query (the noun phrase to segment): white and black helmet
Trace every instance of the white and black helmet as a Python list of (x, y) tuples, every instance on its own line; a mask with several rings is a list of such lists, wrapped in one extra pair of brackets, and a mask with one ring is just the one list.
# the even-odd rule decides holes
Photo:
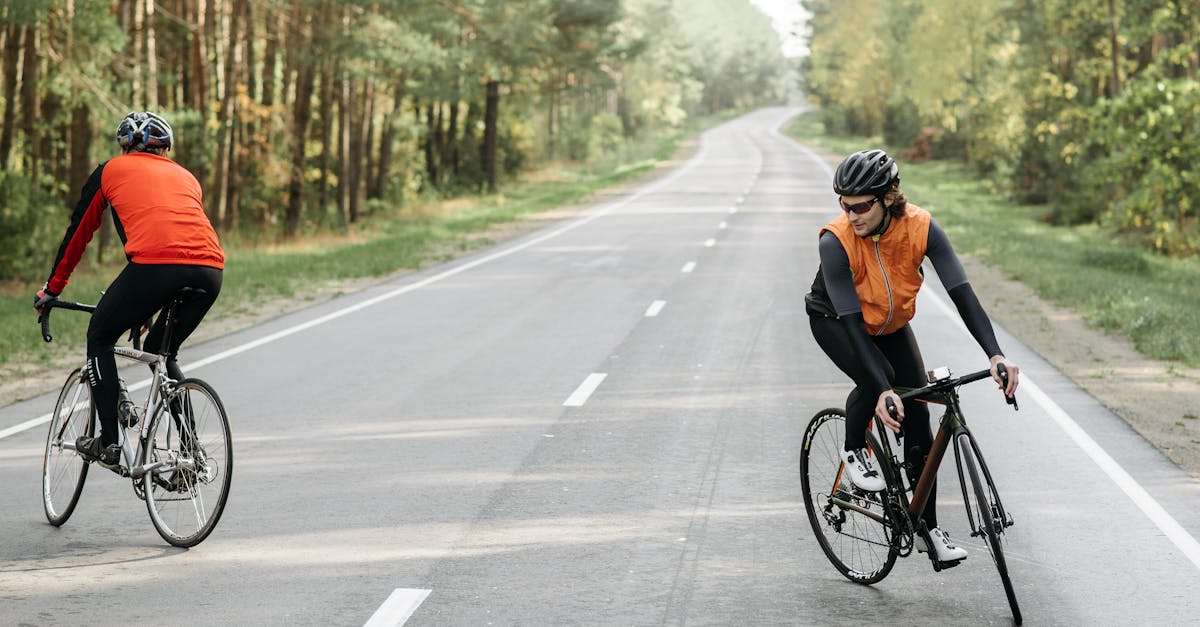
[(856, 152), (846, 157), (839, 165), (834, 176), (834, 192), (842, 196), (857, 196), (866, 195), (881, 196), (889, 191), (894, 181), (898, 179), (898, 164), (882, 150), (874, 149)]
[(169, 149), (173, 143), (173, 130), (167, 121), (157, 114), (146, 111), (144, 112), (130, 112), (120, 123), (116, 131), (116, 138), (120, 146), (127, 151), (144, 151), (148, 149)]

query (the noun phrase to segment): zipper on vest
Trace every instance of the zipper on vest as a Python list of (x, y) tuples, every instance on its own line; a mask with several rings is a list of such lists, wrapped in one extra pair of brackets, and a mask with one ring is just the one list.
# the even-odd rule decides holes
[(894, 300), (889, 278), (882, 260), (879, 245), (880, 234), (872, 235), (872, 240), (875, 246), (876, 257), (882, 273), (887, 291), (888, 297), (888, 315), (880, 330), (873, 335), (878, 336), (882, 335), (892, 320), (894, 312)]

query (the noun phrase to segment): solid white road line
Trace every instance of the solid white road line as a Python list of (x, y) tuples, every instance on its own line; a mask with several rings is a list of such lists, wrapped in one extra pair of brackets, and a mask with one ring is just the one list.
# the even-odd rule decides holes
[(666, 304), (666, 301), (660, 300), (656, 300), (649, 306), (645, 313), (645, 317), (654, 317), (658, 315)]
[(431, 591), (426, 589), (411, 589), (399, 588), (394, 590), (388, 598), (364, 624), (364, 627), (394, 627), (405, 624)]
[(606, 377), (607, 373), (593, 373), (588, 376), (572, 394), (564, 401), (563, 406), (572, 407), (579, 407), (585, 404), (588, 399)]
[(696, 262), (688, 262), (682, 267), (681, 272), (684, 273), (690, 273), (694, 270), (696, 266)]
[[(603, 206), (583, 217), (542, 235), (462, 264), (415, 282), (314, 319), (260, 338), (203, 359), (187, 364), (189, 371), (214, 363), (303, 331), (332, 321), (393, 298), (441, 281), (445, 279), (511, 255), (583, 226), (643, 197), (656, 192), (689, 172), (707, 156), (708, 146), (702, 141), (700, 150), (684, 165), (670, 174), (628, 196)], [(50, 421), (50, 413), (46, 414), (0, 431), (0, 440)], [(149, 385), (148, 378), (133, 384), (140, 387)]]
[(18, 424), (0, 431), (0, 439), (13, 435), (43, 424), (50, 420), (51, 414), (48, 413), (38, 417)]
[[(1115, 460), (1064, 410), (1038, 386), (1028, 374), (1022, 373), (1020, 377), (1020, 385), (1083, 451), (1134, 503), (1195, 566), (1200, 570), (1200, 543), (1192, 536)], [(968, 336), (969, 332), (955, 311), (935, 293), (929, 292), (930, 299)]]

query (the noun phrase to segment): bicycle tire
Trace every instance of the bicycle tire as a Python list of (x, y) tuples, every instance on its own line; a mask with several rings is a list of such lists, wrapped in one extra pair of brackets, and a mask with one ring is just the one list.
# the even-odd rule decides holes
[(882, 493), (865, 493), (850, 486), (848, 478), (843, 477), (842, 464), (839, 454), (844, 444), (846, 418), (842, 410), (830, 408), (817, 413), (806, 428), (800, 458), (801, 486), (807, 514), (815, 536), (823, 552), (836, 569), (850, 581), (866, 585), (877, 583), (890, 573), (896, 561), (897, 553), (889, 538), (892, 537), (885, 525), (855, 510), (839, 506), (831, 500), (836, 493), (869, 510), (883, 513)]
[[(1022, 624), (1022, 615), (1008, 571), (1002, 545), (1003, 521), (996, 518), (995, 514), (998, 510), (993, 496), (995, 491), (993, 486), (984, 482), (976, 460), (977, 449), (969, 434), (958, 435), (959, 464), (966, 467), (966, 475), (972, 486), (971, 499), (964, 483), (963, 487), (964, 497), (973, 529), (973, 535), (982, 535), (998, 571), (1014, 620), (1017, 625)], [(964, 477), (960, 467), (960, 478)]]
[(203, 380), (188, 378), (180, 381), (154, 414), (143, 449), (142, 464), (164, 463), (145, 474), (142, 480), (149, 515), (158, 533), (173, 546), (188, 548), (199, 544), (213, 531), (223, 512), (231, 484), (233, 453), (227, 414), (215, 390)]
[(73, 447), (77, 438), (84, 435), (93, 435), (95, 428), (94, 414), (89, 385), (82, 368), (77, 368), (69, 375), (58, 396), (49, 424), (43, 462), (42, 489), (44, 511), (49, 523), (55, 526), (61, 526), (69, 519), (78, 503), (87, 475), (90, 464), (72, 448), (64, 448), (63, 443), (67, 442)]

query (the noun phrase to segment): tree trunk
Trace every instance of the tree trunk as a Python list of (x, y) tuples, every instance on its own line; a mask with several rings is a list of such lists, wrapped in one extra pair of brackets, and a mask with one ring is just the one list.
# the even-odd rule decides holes
[(425, 122), (426, 128), (424, 146), (424, 153), (426, 168), (426, 182), (429, 188), (437, 189), (438, 177), (438, 171), (436, 155), (436, 140), (437, 132), (435, 124), (435, 119), (434, 104), (430, 103), (425, 110)]
[(252, 2), (248, 1), (241, 2), (242, 16), (241, 23), (242, 43), (240, 47), (239, 81), (246, 85), (246, 90), (249, 101), (254, 102), (259, 102), (257, 82), (255, 78), (254, 71), (257, 62), (254, 53), (257, 31), (252, 10)]
[(356, 108), (357, 116), (355, 128), (356, 132), (352, 140), (351, 188), (349, 214), (351, 223), (356, 223), (359, 218), (359, 212), (364, 182), (369, 179), (369, 174), (371, 170), (371, 161), (370, 150), (372, 127), (371, 121), (373, 116), (372, 103), (374, 96), (373, 81), (364, 78), (362, 96)]
[(90, 110), (85, 101), (73, 107), (69, 143), (70, 147), (67, 201), (72, 202), (79, 194), (91, 170), (91, 163), (89, 157), (90, 147), (93, 135), (90, 120)]
[(1108, 0), (1108, 7), (1110, 23), (1110, 30), (1111, 60), (1112, 75), (1109, 93), (1110, 97), (1115, 98), (1121, 93), (1121, 82), (1119, 68), (1119, 61), (1121, 56), (1118, 35), (1118, 30), (1115, 6), (1115, 0)]
[(339, 71), (335, 60), (327, 59), (322, 65), (322, 71), (319, 95), (319, 116), (321, 123), (320, 135), (321, 155), (319, 168), (320, 172), (317, 188), (318, 193), (317, 209), (324, 215), (329, 203), (329, 173), (332, 166), (333, 130), (333, 105), (336, 94), (334, 90), (334, 75)]
[(450, 104), (449, 111), (449, 124), (447, 136), (446, 164), (452, 174), (453, 178), (457, 179), (459, 172), (459, 155), (458, 132), (459, 102), (457, 98)]
[(499, 82), (495, 80), (489, 80), (486, 84), (486, 100), (484, 120), (485, 125), (481, 159), (486, 180), (488, 193), (496, 193), (497, 171), (497, 162), (499, 91)]
[(281, 24), (279, 14), (273, 13), (270, 7), (263, 7), (266, 12), (265, 22), (268, 26), (265, 30), (265, 47), (263, 55), (261, 80), (262, 84), (262, 97), (261, 102), (266, 109), (270, 109), (275, 104), (276, 77), (279, 40), (277, 33)]
[(215, 157), (211, 198), (216, 206), (209, 208), (219, 229), (227, 227), (232, 223), (231, 210), (228, 203), (230, 190), (230, 175), (232, 168), (232, 143), (236, 123), (233, 112), (234, 103), (237, 93), (237, 82), (239, 57), (238, 50), (241, 24), (242, 6), (248, 0), (233, 0), (232, 12), (230, 18), (230, 31), (226, 40), (228, 47), (225, 53), (224, 86), (218, 119), (218, 144)]
[(146, 102), (149, 109), (155, 111), (159, 108), (158, 93), (159, 86), (157, 79), (157, 49), (154, 10), (155, 0), (145, 0), (144, 4), (145, 16), (144, 20), (145, 34), (146, 76), (147, 81), (146, 90)]
[(189, 0), (189, 9), (194, 7), (194, 13), (190, 14), (194, 21), (195, 29), (189, 31), (188, 35), (190, 52), (190, 59), (189, 80), (184, 83), (185, 97), (188, 108), (203, 114), (207, 100), (207, 78), (205, 61), (207, 54), (204, 33), (206, 29), (205, 20), (205, 0)]
[(41, 142), (39, 136), (37, 122), (40, 116), (39, 85), (38, 42), (39, 34), (36, 25), (31, 24), (25, 27), (21, 88), (21, 114), (26, 142), (25, 161), (25, 171), (34, 182), (39, 179), (39, 165), (37, 156)]
[[(302, 205), (302, 194), (304, 185), (305, 146), (311, 115), (312, 92), (314, 71), (310, 64), (301, 62), (298, 66), (298, 73), (291, 141), (292, 151), (289, 191), (289, 198), (284, 221), (284, 237), (293, 238), (299, 225)], [(289, 39), (297, 46), (311, 45), (312, 41), (305, 33), (308, 19), (298, 4), (293, 25), (293, 36)]]
[(200, 34), (204, 39), (203, 50), (204, 55), (200, 68), (205, 75), (204, 80), (206, 97), (200, 104), (199, 110), (207, 121), (207, 108), (210, 98), (209, 93), (222, 94), (221, 85), (217, 72), (218, 20), (217, 3), (222, 0), (200, 0), (204, 10), (204, 15), (201, 25)]
[(10, 156), (14, 140), (16, 116), (18, 65), (21, 49), (20, 35), (21, 29), (17, 24), (8, 24), (4, 48), (3, 71), (3, 90), (4, 102), (2, 132), (0, 130), (0, 167), (6, 170), (10, 167)]
[(348, 72), (344, 72), (340, 78), (341, 88), (340, 93), (337, 140), (338, 144), (338, 199), (337, 206), (342, 225), (348, 225), (350, 221), (350, 205), (352, 157), (351, 146), (352, 127), (353, 125), (354, 93), (353, 81), (350, 77)]
[(395, 128), (403, 110), (403, 101), (406, 89), (406, 77), (402, 76), (395, 86), (394, 104), (391, 112), (386, 116), (380, 141), (379, 160), (371, 198), (382, 198), (390, 172), (393, 148), (396, 133)]

